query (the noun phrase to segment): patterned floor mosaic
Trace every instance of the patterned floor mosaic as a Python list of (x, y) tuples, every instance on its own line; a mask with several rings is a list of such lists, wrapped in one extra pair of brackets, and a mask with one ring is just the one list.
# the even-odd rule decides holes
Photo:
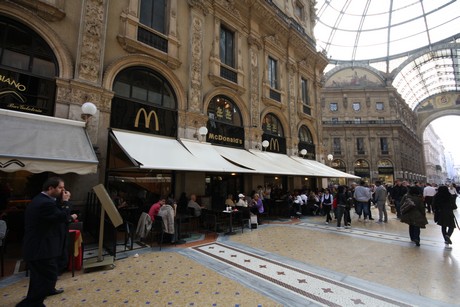
[(325, 306), (355, 306), (359, 305), (372, 306), (411, 306), (411, 305), (400, 302), (362, 290), (328, 278), (274, 261), (270, 260), (218, 243), (214, 243), (203, 246), (196, 247), (195, 250), (240, 269), (250, 274), (255, 275), (276, 285), (284, 288), (304, 297), (304, 298)]
[[(258, 307), (289, 306), (394, 306), (443, 307), (460, 305), (457, 297), (460, 292), (460, 249), (456, 244), (460, 242), (460, 231), (456, 231), (452, 237), (454, 248), (447, 250), (440, 235), (440, 227), (431, 222), (422, 232), (422, 244), (419, 248), (409, 241), (407, 226), (393, 218), (386, 224), (358, 222), (354, 216), (351, 229), (338, 229), (332, 224), (324, 225), (324, 217), (307, 217), (290, 223), (272, 222), (252, 231), (246, 230), (231, 236), (219, 236), (216, 241), (207, 239), (183, 245), (165, 245), (162, 249), (146, 247), (120, 252), (113, 270), (94, 271), (85, 273), (79, 270), (73, 278), (68, 272), (59, 278), (57, 286), (66, 290), (63, 294), (47, 298), (46, 306), (146, 306), (230, 306), (234, 307), (253, 306)], [(28, 280), (22, 272), (0, 280), (0, 306), (15, 306), (27, 292)]]

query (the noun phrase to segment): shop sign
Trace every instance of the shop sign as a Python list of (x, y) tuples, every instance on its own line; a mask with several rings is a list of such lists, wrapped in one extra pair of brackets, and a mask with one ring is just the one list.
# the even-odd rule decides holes
[(284, 137), (279, 137), (272, 135), (267, 134), (263, 134), (262, 139), (262, 140), (266, 140), (270, 143), (268, 147), (263, 149), (265, 151), (277, 153), (281, 153), (285, 154), (286, 152), (286, 141)]
[(379, 167), (378, 170), (379, 174), (393, 174), (394, 172), (394, 168), (391, 167), (391, 168), (386, 167), (388, 168)]
[(177, 132), (177, 112), (172, 110), (164, 109), (129, 101), (119, 98), (115, 98), (112, 100), (111, 121), (111, 127), (152, 134), (175, 137)]
[(219, 122), (208, 122), (208, 133), (206, 141), (210, 143), (222, 145), (239, 148), (244, 148), (244, 128), (226, 124)]
[(16, 72), (0, 69), (0, 108), (29, 113), (48, 115), (52, 115), (52, 111), (54, 108), (54, 102), (55, 82), (52, 80), (43, 79)]

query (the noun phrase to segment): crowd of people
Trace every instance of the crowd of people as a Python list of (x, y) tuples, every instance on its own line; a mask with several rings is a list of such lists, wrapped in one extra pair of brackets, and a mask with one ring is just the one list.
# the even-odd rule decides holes
[[(378, 209), (378, 218), (377, 223), (388, 223), (388, 206), (396, 215), (396, 219), (409, 225), (409, 235), (411, 240), (416, 246), (420, 246), (420, 229), (425, 228), (428, 223), (426, 214), (433, 214), (434, 222), (441, 227), (441, 232), (447, 248), (451, 248), (452, 241), (451, 237), (454, 230), (458, 225), (453, 210), (457, 209), (456, 201), (460, 192), (460, 188), (454, 184), (446, 185), (439, 185), (427, 183), (423, 185), (417, 182), (410, 184), (406, 181), (396, 180), (393, 185), (385, 185), (379, 179), (373, 184), (368, 184), (364, 181), (353, 183), (349, 186), (333, 186), (318, 191), (296, 190), (287, 196), (289, 205), (291, 209), (291, 218), (300, 215), (320, 215), (325, 216), (325, 223), (330, 224), (334, 217), (337, 223), (337, 228), (351, 228), (351, 209), (358, 216), (358, 220), (366, 223), (373, 220), (371, 207), (373, 206)], [(407, 202), (412, 203), (407, 210)]]
[[(351, 228), (351, 209), (355, 211), (359, 221), (366, 222), (373, 220), (371, 206), (375, 206), (379, 213), (377, 223), (388, 223), (387, 204), (393, 209), (397, 219), (409, 225), (409, 237), (419, 247), (421, 230), (429, 223), (425, 214), (433, 214), (434, 222), (441, 227), (441, 233), (447, 248), (451, 248), (451, 236), (458, 225), (454, 212), (457, 208), (456, 201), (460, 191), (455, 184), (438, 186), (430, 184), (423, 185), (417, 182), (409, 184), (405, 181), (396, 180), (394, 185), (383, 185), (380, 180), (370, 185), (363, 181), (346, 186), (333, 186), (317, 191), (303, 189), (276, 196), (285, 199), (292, 217), (303, 215), (321, 215), (325, 217), (325, 223), (329, 225), (335, 218), (338, 228)], [(56, 288), (57, 276), (65, 269), (68, 258), (65, 251), (69, 223), (76, 220), (78, 216), (70, 213), (70, 193), (65, 187), (62, 178), (52, 177), (43, 184), (42, 192), (37, 195), (28, 206), (25, 213), (25, 230), (23, 255), (30, 272), (29, 288), (26, 298), (17, 306), (42, 306), (44, 300), (47, 296), (59, 294), (64, 290)], [(197, 195), (191, 194), (189, 198), (184, 192), (177, 201), (171, 197), (162, 197), (149, 207), (147, 218), (152, 224), (158, 216), (163, 221), (165, 233), (169, 234), (172, 242), (178, 239), (175, 218), (178, 211), (186, 211), (196, 217), (200, 217), (205, 207), (197, 202)], [(249, 196), (239, 193), (236, 200), (231, 193), (224, 202), (227, 210), (248, 208), (253, 216), (259, 216), (265, 212), (265, 207), (272, 205), (273, 195), (280, 189), (258, 186)], [(116, 206), (121, 209), (127, 206), (123, 194), (118, 193), (114, 199)]]

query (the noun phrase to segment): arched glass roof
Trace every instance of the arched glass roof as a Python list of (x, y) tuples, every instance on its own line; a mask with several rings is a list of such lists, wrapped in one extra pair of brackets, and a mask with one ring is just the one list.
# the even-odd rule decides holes
[(413, 110), (424, 98), (443, 92), (460, 90), (459, 56), (460, 52), (460, 1), (450, 0), (317, 0), (316, 8), (317, 20), (315, 28), (315, 36), (318, 49), (326, 52), (331, 64), (327, 67), (326, 71), (339, 64), (360, 63), (365, 63), (384, 72), (395, 74), (393, 84)]

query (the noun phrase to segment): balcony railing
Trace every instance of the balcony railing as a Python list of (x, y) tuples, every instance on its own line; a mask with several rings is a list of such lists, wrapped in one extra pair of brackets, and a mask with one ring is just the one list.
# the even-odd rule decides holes
[(138, 30), (138, 41), (139, 41), (166, 53), (168, 52), (168, 40), (155, 33), (141, 27), (139, 27)]
[(353, 120), (331, 120), (329, 121), (322, 121), (323, 125), (381, 125), (398, 124), (402, 124), (402, 121), (398, 120), (363, 120), (359, 121)]
[(234, 71), (221, 65), (220, 68), (220, 75), (221, 77), (226, 79), (232, 82), (237, 83), (237, 72)]
[(269, 96), (270, 98), (279, 102), (281, 102), (281, 94), (275, 90), (271, 89), (270, 88)]

